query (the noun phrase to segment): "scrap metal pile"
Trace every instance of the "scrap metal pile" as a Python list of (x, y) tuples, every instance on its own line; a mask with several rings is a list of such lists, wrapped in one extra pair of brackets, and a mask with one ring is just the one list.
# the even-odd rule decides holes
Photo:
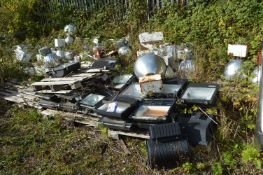
[[(185, 79), (177, 78), (180, 77), (188, 78), (195, 70), (192, 51), (187, 47), (180, 47), (173, 45), (160, 45), (156, 46), (156, 44), (163, 40), (163, 35), (160, 31), (153, 33), (143, 33), (139, 35), (140, 42), (144, 49), (137, 52), (138, 57), (134, 65), (134, 74), (127, 74), (119, 75), (116, 67), (118, 60), (109, 54), (103, 57), (101, 57), (103, 50), (98, 44), (93, 48), (95, 61), (85, 64), (75, 59), (68, 52), (67, 57), (62, 49), (66, 41), (67, 45), (72, 42), (72, 37), (69, 33), (66, 39), (56, 39), (55, 44), (58, 49), (55, 54), (49, 47), (40, 48), (38, 57), (43, 59), (45, 66), (45, 71), (48, 77), (32, 84), (32, 86), (38, 98), (38, 102), (43, 108), (60, 110), (70, 112), (87, 114), (90, 116), (99, 118), (99, 122), (110, 129), (127, 131), (146, 132), (150, 133), (150, 138), (147, 142), (148, 156), (148, 162), (151, 167), (168, 167), (179, 162), (180, 158), (189, 156), (191, 152), (191, 148), (200, 145), (207, 147), (211, 142), (213, 138), (213, 132), (216, 127), (216, 121), (215, 116), (206, 113), (205, 109), (216, 106), (218, 91), (218, 85), (214, 84), (206, 84), (192, 83)], [(117, 43), (119, 55), (125, 55), (131, 52), (130, 48), (125, 39)], [(29, 59), (30, 55), (26, 53), (21, 56), (22, 48), (17, 48), (16, 52), (20, 59)], [(65, 26), (65, 32), (74, 33), (75, 29), (73, 25)], [(194, 106), (198, 106), (200, 112), (189, 113), (189, 110)], [(62, 63), (58, 60), (59, 56), (65, 58), (66, 56), (69, 61)]]

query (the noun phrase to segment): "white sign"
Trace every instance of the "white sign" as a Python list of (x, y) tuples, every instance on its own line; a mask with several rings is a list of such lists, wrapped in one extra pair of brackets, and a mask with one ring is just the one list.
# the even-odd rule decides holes
[(140, 43), (155, 42), (162, 41), (164, 37), (163, 36), (163, 32), (156, 32), (148, 33), (150, 32), (147, 32), (139, 34), (139, 37)]
[(247, 55), (247, 45), (233, 45), (229, 44), (228, 47), (228, 55), (231, 55), (237, 57), (246, 57)]
[(147, 32), (139, 34), (139, 40), (141, 45), (146, 48), (151, 49), (153, 48), (153, 43), (158, 42), (159, 42), (163, 41), (164, 37), (163, 36), (163, 32), (156, 32), (148, 33), (150, 32)]

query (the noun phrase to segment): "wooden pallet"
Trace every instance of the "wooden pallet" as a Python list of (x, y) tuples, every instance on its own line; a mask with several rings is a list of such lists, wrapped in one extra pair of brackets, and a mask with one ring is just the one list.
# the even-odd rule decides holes
[(0, 92), (0, 96), (1, 98), (11, 102), (16, 103), (19, 105), (28, 106), (33, 107), (38, 109), (42, 109), (42, 107), (38, 104), (36, 100), (38, 98), (33, 94), (32, 94), (25, 92), (21, 92), (21, 89), (20, 92), (6, 89), (1, 89)]
[(71, 90), (77, 89), (82, 87), (81, 81), (82, 82), (98, 76), (102, 74), (94, 73), (84, 73), (80, 72), (78, 73), (73, 74), (69, 77), (55, 78), (46, 78), (41, 80), (41, 81), (33, 83), (32, 86), (34, 89), (36, 91), (40, 93), (51, 93), (55, 92), (57, 93), (66, 94), (71, 92)]
[(58, 115), (62, 117), (66, 120), (71, 121), (78, 123), (83, 124), (88, 126), (97, 127), (99, 123), (99, 118), (93, 117), (91, 117), (87, 115), (75, 113), (59, 111), (55, 110), (48, 109), (46, 110), (40, 111), (41, 114), (45, 116), (54, 116)]
[(82, 87), (81, 82), (77, 80), (71, 80), (71, 78), (67, 78), (69, 79), (62, 81), (58, 81), (40, 82), (36, 82), (32, 84), (33, 87), (35, 91), (46, 90), (56, 91), (63, 90), (72, 90), (77, 89), (81, 87)]
[[(68, 112), (64, 112), (60, 111), (47, 109), (47, 110), (41, 111), (39, 112), (43, 115), (46, 116), (54, 116), (59, 115), (63, 117), (63, 119), (68, 120), (66, 121), (71, 121), (89, 126), (94, 127), (98, 127), (99, 123), (100, 125), (99, 118), (100, 117), (91, 117), (87, 115), (75, 113)], [(131, 132), (123, 131), (119, 131), (108, 129), (108, 136), (114, 139), (115, 139), (119, 140), (121, 136), (125, 136), (130, 137), (142, 139), (149, 139), (149, 134), (147, 133)]]
[[(38, 109), (39, 113), (40, 113), (44, 116), (55, 116), (60, 115), (63, 119), (67, 120), (93, 127), (97, 127), (100, 123), (99, 120), (101, 116), (95, 115), (92, 117), (89, 115), (77, 113), (59, 111), (55, 110), (48, 109), (44, 110), (43, 109), (40, 105), (38, 105), (37, 99), (37, 95), (33, 90), (31, 87), (25, 87), (21, 85), (11, 84), (4, 88), (0, 88), (0, 98), (2, 98), (8, 101), (19, 104), (20, 105), (32, 107)], [(149, 134), (140, 132), (135, 132), (119, 131), (108, 129), (108, 136), (114, 139), (118, 139), (122, 136), (126, 136), (135, 138), (144, 139), (149, 139)], [(17, 89), (17, 91), (15, 90), (13, 89)]]

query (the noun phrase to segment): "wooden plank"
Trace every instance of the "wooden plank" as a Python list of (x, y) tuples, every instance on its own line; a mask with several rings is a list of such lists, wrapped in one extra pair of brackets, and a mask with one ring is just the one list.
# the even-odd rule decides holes
[(18, 103), (24, 103), (24, 99), (22, 99), (22, 98), (17, 96), (16, 94), (12, 94), (7, 92), (0, 91), (0, 94), (1, 98), (2, 98), (8, 101)]
[(119, 139), (119, 136), (124, 135), (122, 136), (127, 136), (136, 138), (145, 139), (150, 139), (150, 138), (149, 134), (145, 134), (132, 132), (118, 131), (113, 130), (109, 129), (108, 132), (109, 137), (113, 138), (114, 139)]
[(37, 91), (37, 93), (42, 94), (68, 94), (72, 92), (74, 90), (61, 90), (57, 91), (47, 90), (39, 90), (41, 91)]
[(97, 73), (104, 72), (108, 72), (111, 70), (97, 69), (88, 69), (90, 70), (83, 71), (81, 72), (92, 73)]
[(33, 96), (23, 96), (23, 94), (19, 93), (13, 93), (0, 91), (0, 98), (2, 98), (6, 100), (14, 103), (21, 104), (32, 107), (39, 109), (43, 108), (35, 102), (35, 97)]
[(122, 148), (125, 154), (130, 155), (131, 153), (122, 139), (119, 139), (118, 142)]
[(37, 82), (32, 84), (33, 87), (35, 91), (46, 90), (47, 90), (48, 87), (50, 89), (48, 90), (55, 91), (66, 90), (73, 89), (77, 89), (82, 87), (82, 86), (81, 82), (77, 81), (60, 81), (56, 82)]
[(4, 92), (5, 95), (14, 96), (20, 97), (23, 98), (30, 100), (35, 100), (35, 98), (34, 94), (28, 94), (21, 92), (14, 91), (12, 90), (7, 90), (9, 89), (2, 91), (2, 95)]
[(64, 77), (60, 78), (46, 78), (41, 80), (41, 82), (50, 82), (65, 81), (82, 81), (87, 77)]
[(87, 68), (92, 67), (90, 66), (94, 63), (93, 62), (90, 62), (86, 63), (81, 63), (81, 68), (84, 69), (82, 68)]
[(24, 89), (17, 89), (17, 93), (18, 92), (25, 94), (31, 95), (35, 95), (35, 93), (32, 87)]
[(99, 123), (98, 122), (99, 119), (94, 117), (90, 117), (86, 115), (74, 113), (69, 112), (65, 112), (53, 110), (47, 109), (48, 110), (41, 111), (39, 112), (43, 115), (48, 116), (54, 116), (59, 115), (65, 119), (65, 120), (72, 121), (83, 124), (94, 127), (97, 127)]
[(77, 89), (82, 87), (82, 84), (79, 82), (77, 82), (71, 85), (71, 89)]
[(77, 82), (78, 81), (58, 81), (56, 82), (36, 82), (31, 85), (34, 86), (45, 86), (60, 85), (71, 85)]
[(4, 99), (11, 102), (18, 104), (23, 104), (21, 105), (32, 107), (37, 109), (41, 109), (43, 108), (36, 103), (28, 101), (26, 101), (23, 99), (19, 97), (13, 96), (7, 96), (2, 99)]
[(8, 82), (8, 83), (5, 84), (8, 85), (3, 87), (3, 91), (10, 91), (23, 93), (24, 94), (33, 95), (36, 93), (32, 90), (34, 89), (30, 86), (25, 85), (27, 86), (25, 86), (14, 84)]
[(153, 81), (157, 81), (162, 80), (162, 78), (160, 74), (154, 74), (156, 75), (151, 75), (147, 76), (139, 77), (139, 83), (143, 83)]
[(4, 85), (8, 87), (14, 87), (18, 88), (23, 89), (28, 86), (25, 86), (15, 83), (11, 81), (9, 82), (5, 82), (5, 84)]
[(98, 73), (81, 73), (79, 74), (72, 75), (72, 77), (82, 77), (91, 78), (102, 74)]

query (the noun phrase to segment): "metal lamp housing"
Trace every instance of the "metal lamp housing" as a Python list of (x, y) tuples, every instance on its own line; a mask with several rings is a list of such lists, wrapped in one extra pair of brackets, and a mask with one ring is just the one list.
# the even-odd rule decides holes
[(236, 59), (234, 59), (230, 61), (226, 66), (224, 71), (224, 75), (227, 80), (232, 79), (237, 76), (241, 74), (242, 60)]
[(129, 55), (131, 52), (130, 48), (127, 46), (123, 46), (118, 49), (118, 54), (122, 56), (127, 55)]
[(134, 71), (135, 75), (139, 78), (140, 77), (157, 74), (164, 75), (165, 75), (166, 70), (167, 68), (165, 63), (164, 60), (160, 57), (152, 53), (148, 53), (150, 54), (146, 54), (138, 58), (136, 62), (135, 61)]

